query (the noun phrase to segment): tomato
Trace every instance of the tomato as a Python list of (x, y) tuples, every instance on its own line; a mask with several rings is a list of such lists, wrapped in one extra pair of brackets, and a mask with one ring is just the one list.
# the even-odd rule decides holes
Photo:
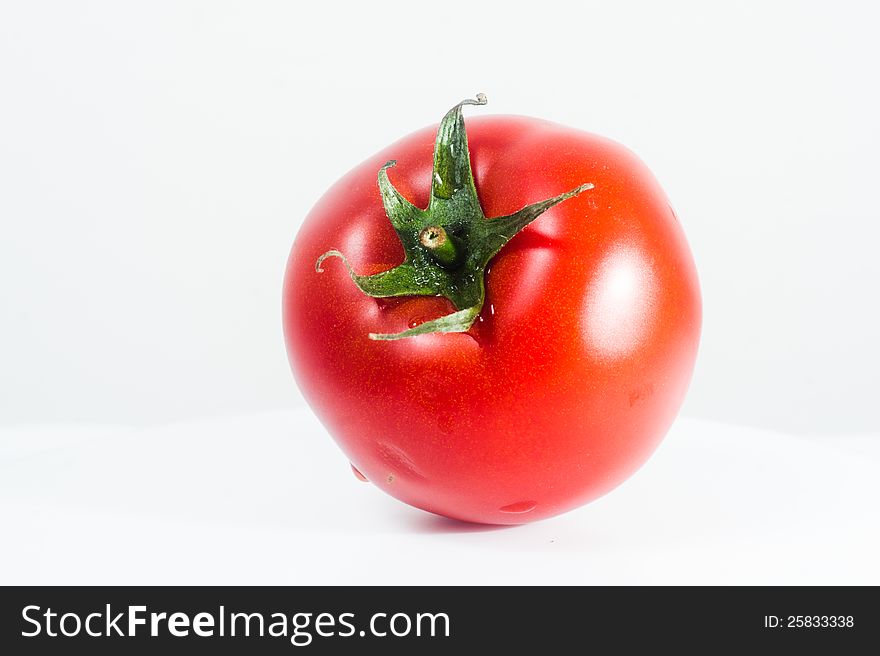
[[(679, 221), (654, 176), (632, 152), (609, 139), (534, 118), (502, 115), (468, 119), (465, 132), (460, 104), (440, 124), (403, 138), (345, 175), (322, 197), (304, 221), (290, 252), (283, 289), (283, 320), (290, 365), (305, 398), (360, 475), (401, 501), (431, 512), (471, 522), (517, 524), (553, 516), (581, 505), (615, 488), (647, 460), (669, 428), (683, 400), (696, 357), (701, 323), (701, 302), (695, 266)], [(451, 253), (430, 250), (448, 237)], [(524, 221), (520, 210), (531, 204), (538, 208)]]

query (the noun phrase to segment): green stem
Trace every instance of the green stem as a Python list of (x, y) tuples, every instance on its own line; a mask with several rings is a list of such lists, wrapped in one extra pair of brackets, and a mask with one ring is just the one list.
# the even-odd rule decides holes
[(425, 247), (430, 255), (442, 266), (448, 268), (452, 268), (458, 261), (458, 249), (454, 243), (453, 238), (445, 231), (443, 227), (438, 225), (425, 228), (419, 233), (419, 241), (421, 245)]
[(586, 183), (552, 198), (534, 203), (509, 216), (487, 219), (479, 202), (474, 182), (462, 109), (466, 105), (484, 105), (487, 101), (484, 94), (478, 94), (476, 99), (464, 100), (449, 111), (440, 124), (435, 145), (431, 195), (428, 208), (423, 211), (410, 203), (391, 184), (386, 170), (397, 163), (389, 160), (379, 171), (378, 183), (386, 213), (400, 240), (406, 256), (402, 264), (387, 271), (370, 276), (361, 276), (351, 269), (341, 252), (332, 248), (319, 258), (315, 270), (323, 273), (322, 262), (329, 257), (341, 257), (352, 280), (364, 294), (375, 297), (421, 295), (445, 296), (457, 308), (455, 312), (396, 334), (368, 334), (374, 340), (395, 340), (430, 333), (465, 332), (470, 328), (482, 308), (485, 298), (484, 276), (489, 262), (512, 237), (547, 210), (592, 188), (592, 184)]

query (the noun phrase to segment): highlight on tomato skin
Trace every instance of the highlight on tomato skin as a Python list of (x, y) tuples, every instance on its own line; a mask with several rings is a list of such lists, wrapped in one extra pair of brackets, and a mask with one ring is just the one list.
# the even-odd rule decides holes
[(625, 480), (650, 457), (678, 413), (692, 374), (700, 336), (701, 304), (697, 274), (682, 227), (654, 176), (630, 150), (606, 138), (538, 119), (516, 116), (463, 117), (466, 106), (486, 104), (484, 95), (455, 106), (438, 125), (409, 135), (357, 166), (328, 190), (307, 216), (290, 251), (283, 288), (283, 325), (291, 369), (306, 399), (343, 452), (355, 474), (411, 506), (456, 519), (492, 524), (521, 524), (563, 513), (601, 496)]

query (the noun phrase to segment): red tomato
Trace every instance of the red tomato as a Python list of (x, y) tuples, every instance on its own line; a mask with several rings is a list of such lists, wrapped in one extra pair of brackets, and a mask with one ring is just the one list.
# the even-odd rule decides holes
[(645, 165), (630, 151), (609, 139), (537, 119), (512, 116), (490, 116), (466, 121), (473, 179), (485, 217), (499, 217), (587, 182), (594, 187), (549, 209), (512, 238), (491, 260), (485, 275), (485, 304), (468, 332), (424, 334), (394, 341), (370, 340), (370, 333), (396, 333), (461, 309), (442, 296), (374, 298), (357, 289), (342, 262), (327, 260), (317, 274), (315, 261), (331, 248), (341, 250), (356, 273), (369, 276), (400, 266), (406, 253), (385, 211), (376, 182), (377, 171), (392, 157), (398, 165), (387, 172), (393, 185), (418, 208), (427, 207), (432, 190), (432, 156), (436, 127), (416, 132), (369, 159), (338, 181), (311, 210), (294, 242), (286, 272), (283, 296), (283, 317), (289, 360), (302, 393), (358, 472), (387, 493), (418, 508), (461, 520), (497, 524), (517, 524), (553, 516), (593, 500), (625, 480), (650, 456), (670, 426), (683, 400), (697, 353), (702, 309), (696, 271), (683, 231), (662, 189)]

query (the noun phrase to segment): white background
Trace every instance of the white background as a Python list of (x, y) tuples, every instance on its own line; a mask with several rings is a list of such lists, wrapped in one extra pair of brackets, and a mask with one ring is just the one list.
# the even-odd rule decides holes
[[(840, 522), (874, 525), (877, 486), (837, 497), (856, 471), (842, 467), (825, 476), (817, 463), (837, 461), (820, 449), (835, 448), (869, 481), (880, 427), (880, 312), (878, 300), (880, 221), (880, 93), (877, 82), (879, 11), (870, 3), (446, 2), (438, 3), (239, 2), (2, 2), (0, 11), (0, 420), (8, 464), (1, 506), (42, 545), (63, 535), (61, 498), (80, 500), (91, 513), (85, 480), (101, 480), (97, 470), (52, 465), (60, 449), (82, 463), (106, 457), (107, 425), (150, 442), (150, 427), (187, 420), (191, 438), (230, 414), (301, 432), (308, 416), (287, 368), (280, 328), (280, 287), (287, 252), (303, 216), (328, 186), (356, 163), (408, 132), (436, 122), (457, 100), (484, 90), (491, 104), (467, 111), (530, 114), (604, 134), (631, 147), (650, 165), (678, 210), (700, 270), (706, 310), (699, 365), (685, 406), (681, 454), (666, 446), (667, 474), (654, 462), (610, 500), (652, 480), (706, 466), (683, 446), (713, 427), (741, 426), (743, 454), (771, 463), (802, 462), (817, 478), (802, 490), (832, 518), (836, 502), (850, 508)], [(344, 464), (319, 426), (309, 440), (293, 441), (291, 459), (313, 458), (314, 471), (340, 471)], [(583, 522), (613, 545), (640, 502), (623, 503), (616, 523), (596, 528), (587, 509), (564, 520), (574, 533)], [(556, 529), (531, 528), (454, 536), (492, 552), (535, 532)], [(30, 493), (21, 476), (54, 470), (76, 476), (53, 494)], [(760, 546), (804, 536), (769, 523), (751, 526), (744, 538)], [(749, 469), (714, 487), (716, 502), (730, 504), (755, 473)], [(682, 569), (680, 580), (723, 580), (707, 559), (706, 572)], [(298, 502), (319, 504), (328, 487), (319, 477)], [(375, 510), (381, 525), (408, 534), (397, 514)], [(743, 518), (761, 506), (759, 490), (731, 516)], [(793, 448), (760, 453), (772, 434)], [(145, 571), (121, 566), (117, 579), (129, 581)], [(178, 486), (172, 467), (161, 484), (185, 496)], [(256, 428), (242, 431), (241, 440), (261, 441)], [(235, 467), (236, 449), (217, 456)], [(397, 507), (376, 493), (376, 508)], [(348, 521), (322, 510), (328, 524)], [(34, 506), (48, 512), (35, 526)], [(78, 543), (91, 554), (87, 530)], [(68, 569), (41, 570), (51, 579)], [(26, 566), (16, 580), (34, 580)], [(132, 520), (122, 504), (116, 519)]]

